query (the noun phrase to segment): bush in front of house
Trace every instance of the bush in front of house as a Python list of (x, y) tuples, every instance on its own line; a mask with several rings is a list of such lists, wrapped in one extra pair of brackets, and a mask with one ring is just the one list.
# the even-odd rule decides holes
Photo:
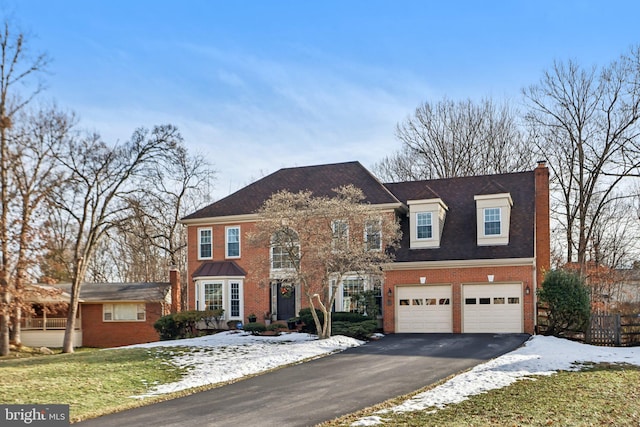
[[(369, 338), (376, 330), (378, 326), (377, 320), (363, 315), (359, 313), (345, 312), (331, 312), (332, 328), (332, 335), (343, 335), (363, 340)], [(301, 331), (307, 333), (316, 334), (317, 332), (315, 323), (310, 308), (305, 308), (300, 310), (299, 315), (300, 321), (304, 324)], [(319, 309), (315, 309), (322, 324), (324, 318), (323, 314)]]
[(376, 320), (367, 320), (359, 322), (337, 321), (332, 321), (332, 335), (342, 335), (361, 340), (368, 340), (377, 329), (378, 325)]
[(547, 273), (538, 294), (540, 302), (547, 305), (548, 323), (547, 335), (562, 336), (567, 332), (586, 331), (590, 315), (590, 306), (589, 291), (582, 278), (576, 273), (564, 270), (554, 270)]
[(250, 322), (243, 326), (244, 331), (249, 332), (253, 335), (259, 335), (267, 330), (265, 324), (257, 322)]
[(201, 311), (193, 310), (174, 313), (161, 317), (154, 323), (154, 327), (159, 334), (161, 340), (166, 340), (181, 339), (195, 337), (200, 335), (197, 325), (199, 322), (210, 323), (212, 319), (218, 319), (222, 317), (224, 309), (212, 310)]
[(275, 322), (277, 323), (272, 323), (269, 325), (268, 325), (266, 329), (270, 331), (275, 331), (277, 332), (284, 331), (288, 330), (288, 326), (282, 323)]

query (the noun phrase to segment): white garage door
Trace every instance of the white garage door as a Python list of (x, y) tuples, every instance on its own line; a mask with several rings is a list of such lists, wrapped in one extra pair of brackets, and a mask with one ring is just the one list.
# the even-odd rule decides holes
[(522, 286), (518, 284), (488, 284), (486, 285), (464, 285), (462, 301), (463, 309), (463, 333), (523, 333), (523, 321)]
[(401, 333), (435, 333), (437, 332), (452, 333), (452, 319), (451, 286), (415, 286), (397, 287), (397, 294), (396, 303), (397, 323), (396, 332)]

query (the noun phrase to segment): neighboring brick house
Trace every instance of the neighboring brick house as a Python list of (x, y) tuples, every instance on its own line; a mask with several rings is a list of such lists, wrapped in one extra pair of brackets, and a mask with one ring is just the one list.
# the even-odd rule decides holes
[[(179, 300), (179, 275), (177, 270), (171, 270), (169, 282), (119, 283), (86, 283), (81, 286), (79, 311), (74, 338), (74, 346), (106, 348), (158, 341), (159, 336), (153, 325), (162, 316), (177, 310), (177, 306), (171, 302)], [(22, 341), (26, 346), (38, 346), (61, 347), (66, 323), (66, 308), (52, 315), (41, 309), (43, 304), (52, 304), (54, 300), (35, 302), (35, 316), (23, 318)], [(70, 284), (59, 284), (52, 287), (62, 290), (62, 294), (55, 298), (58, 302), (69, 302)]]
[[(182, 219), (188, 230), (188, 304), (190, 309), (223, 308), (227, 319), (246, 321), (248, 315), (270, 313), (274, 319), (285, 320), (307, 305), (297, 284), (287, 296), (273, 271), (277, 260), (270, 248), (254, 248), (246, 244), (246, 237), (259, 218), (256, 212), (271, 195), (280, 190), (295, 192), (309, 190), (316, 196), (332, 196), (332, 189), (351, 183), (363, 191), (366, 202), (383, 211), (395, 212), (400, 222), (403, 237), (394, 262), (386, 266), (384, 282), (369, 283), (356, 275), (344, 279), (338, 286), (335, 310), (350, 311), (351, 294), (370, 289), (377, 290), (385, 332), (517, 332), (534, 333), (536, 324), (535, 307), (536, 290), (550, 264), (549, 203), (549, 172), (543, 161), (533, 171), (505, 174), (383, 184), (358, 162), (344, 163), (282, 169)], [(272, 271), (251, 272), (251, 258), (272, 256)]]

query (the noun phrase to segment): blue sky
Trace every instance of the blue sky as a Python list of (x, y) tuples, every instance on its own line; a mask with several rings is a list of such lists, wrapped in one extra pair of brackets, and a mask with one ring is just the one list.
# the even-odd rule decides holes
[(519, 105), (521, 89), (538, 81), (554, 60), (575, 60), (586, 66), (606, 64), (640, 42), (640, 1), (527, 0), (495, 1), (347, 1), (242, 1), (186, 0), (180, 1), (0, 0), (0, 13), (28, 33), (33, 51), (45, 51), (53, 58), (44, 98), (77, 113), (82, 127), (98, 132), (109, 142), (126, 141), (136, 127), (167, 123), (177, 124), (191, 150), (205, 155), (219, 172), (214, 197), (218, 199), (279, 168), (357, 160), (367, 167), (399, 148), (393, 129), (423, 101), (490, 97)]

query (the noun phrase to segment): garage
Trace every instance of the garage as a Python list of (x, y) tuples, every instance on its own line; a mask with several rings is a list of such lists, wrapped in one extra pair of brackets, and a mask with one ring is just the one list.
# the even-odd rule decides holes
[(522, 284), (475, 284), (473, 285), (463, 285), (462, 305), (463, 333), (523, 333)]
[(396, 332), (401, 333), (452, 333), (452, 320), (451, 285), (439, 285), (437, 286), (405, 286), (397, 288), (396, 308), (397, 318)]

